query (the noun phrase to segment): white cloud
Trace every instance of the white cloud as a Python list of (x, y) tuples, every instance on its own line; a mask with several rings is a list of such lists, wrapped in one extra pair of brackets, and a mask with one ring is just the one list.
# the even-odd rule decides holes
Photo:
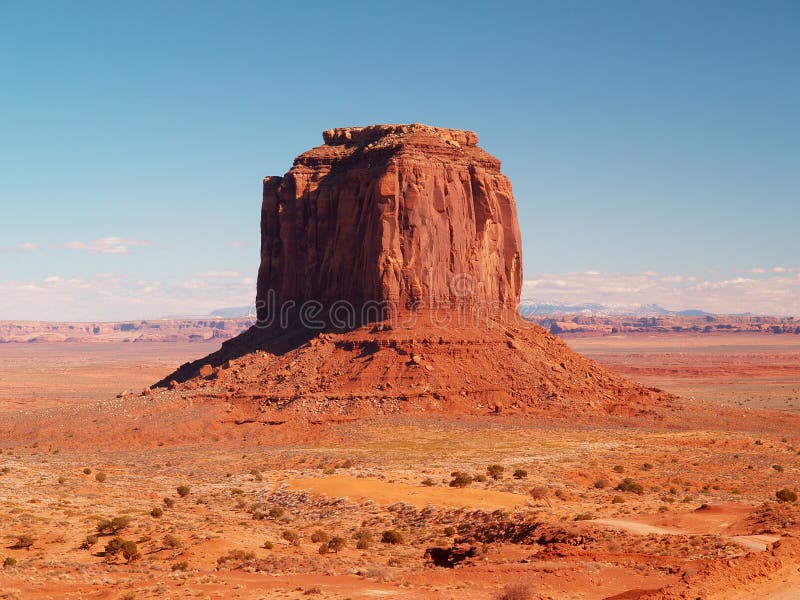
[(210, 271), (198, 274), (200, 276), (205, 278), (228, 279), (240, 278), (244, 276), (239, 271), (233, 270), (222, 270), (218, 271)]
[(0, 318), (10, 320), (90, 321), (99, 320), (121, 320), (139, 318), (156, 318), (168, 315), (205, 315), (218, 308), (250, 305), (255, 299), (255, 286), (252, 278), (237, 278), (218, 280), (192, 279), (176, 281), (149, 280), (133, 278), (117, 273), (98, 273), (89, 277), (75, 278), (53, 275), (37, 281), (16, 281), (0, 283)]
[(796, 269), (785, 268), (760, 277), (743, 277), (717, 278), (710, 274), (703, 278), (679, 275), (659, 276), (654, 270), (636, 274), (580, 273), (545, 274), (526, 280), (523, 284), (523, 300), (542, 303), (596, 303), (619, 306), (631, 306), (657, 304), (672, 310), (680, 310), (696, 308), (716, 313), (727, 314), (748, 312), (779, 315), (800, 315), (800, 275), (790, 275)]
[(129, 238), (111, 236), (94, 240), (89, 242), (77, 241), (72, 241), (62, 245), (54, 247), (74, 250), (85, 251), (94, 254), (127, 254), (132, 247), (146, 247), (153, 246), (154, 242)]

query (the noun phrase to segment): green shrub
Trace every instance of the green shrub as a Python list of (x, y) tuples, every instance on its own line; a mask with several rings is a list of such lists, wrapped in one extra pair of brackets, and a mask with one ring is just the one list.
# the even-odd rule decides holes
[(123, 556), (127, 562), (132, 562), (142, 557), (138, 550), (137, 544), (133, 541), (129, 540), (122, 541), (121, 549)]
[(284, 530), (282, 533), (282, 538), (287, 541), (292, 545), (299, 546), (299, 537), (297, 533), (291, 530)]
[(449, 486), (452, 487), (462, 488), (467, 486), (471, 484), (474, 480), (472, 476), (467, 473), (458, 471), (454, 471), (451, 475), (453, 479), (449, 482)]
[(114, 537), (105, 545), (104, 552), (106, 557), (112, 557), (117, 555), (122, 551), (122, 547), (124, 540), (119, 537)]
[(634, 480), (630, 478), (626, 478), (617, 485), (615, 489), (619, 491), (639, 494), (643, 494), (644, 490), (643, 486)]
[(29, 550), (33, 545), (35, 540), (32, 536), (28, 535), (21, 535), (17, 537), (17, 541), (13, 544), (12, 549), (24, 549)]
[(329, 541), (330, 537), (327, 533), (323, 531), (318, 529), (310, 535), (310, 540), (315, 543), (325, 543)]
[(104, 520), (98, 523), (97, 529), (99, 533), (116, 534), (123, 530), (130, 524), (131, 520), (129, 516), (125, 515), (121, 516), (115, 517), (110, 520)]
[(496, 480), (502, 478), (504, 471), (504, 466), (497, 464), (492, 464), (487, 467), (487, 474)]
[(395, 545), (402, 544), (404, 541), (402, 534), (396, 530), (387, 530), (383, 532), (381, 539), (382, 543)]

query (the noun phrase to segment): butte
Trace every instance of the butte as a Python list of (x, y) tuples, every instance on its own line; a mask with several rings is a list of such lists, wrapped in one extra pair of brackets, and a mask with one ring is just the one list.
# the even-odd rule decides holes
[(264, 178), (261, 214), (261, 256), (256, 295), (257, 318), (251, 328), (206, 358), (185, 365), (155, 385), (257, 406), (262, 419), (296, 417), (351, 417), (397, 413), (513, 414), (520, 413), (612, 414), (630, 416), (646, 413), (664, 394), (617, 376), (569, 349), (564, 342), (518, 316), (522, 278), (522, 246), (511, 183), (501, 172), (501, 162), (480, 148), (474, 132), (411, 124), (332, 129), (323, 133), (324, 144), (299, 155), (285, 176)]

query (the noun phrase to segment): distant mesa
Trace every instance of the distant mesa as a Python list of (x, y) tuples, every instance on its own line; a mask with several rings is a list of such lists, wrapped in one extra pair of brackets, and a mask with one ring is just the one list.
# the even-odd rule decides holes
[(185, 365), (156, 385), (184, 394), (219, 397), (242, 406), (251, 405), (255, 421), (276, 422), (290, 412), (306, 418), (337, 418), (386, 413), (441, 411), (480, 414), (505, 412), (558, 411), (639, 414), (667, 396), (616, 376), (568, 348), (561, 340), (520, 318), (519, 305), (522, 282), (521, 240), (511, 182), (500, 172), (501, 162), (479, 147), (474, 132), (412, 124), (331, 129), (323, 133), (324, 144), (299, 155), (285, 176), (264, 178), (261, 214), (261, 254), (256, 300), (258, 323), (210, 356)]

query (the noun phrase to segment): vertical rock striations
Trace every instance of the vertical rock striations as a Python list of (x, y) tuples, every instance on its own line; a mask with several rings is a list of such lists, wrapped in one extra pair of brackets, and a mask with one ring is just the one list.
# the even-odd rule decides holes
[(315, 300), (326, 306), (344, 300), (357, 308), (371, 302), (399, 312), (430, 307), (444, 310), (468, 303), (480, 305), (501, 316), (516, 313), (522, 280), (521, 241), (510, 181), (500, 171), (500, 162), (477, 146), (476, 133), (415, 124), (333, 129), (323, 133), (325, 144), (300, 155), (286, 176), (265, 178), (261, 219), (262, 244), (257, 293), (260, 320), (268, 319), (266, 307)]

